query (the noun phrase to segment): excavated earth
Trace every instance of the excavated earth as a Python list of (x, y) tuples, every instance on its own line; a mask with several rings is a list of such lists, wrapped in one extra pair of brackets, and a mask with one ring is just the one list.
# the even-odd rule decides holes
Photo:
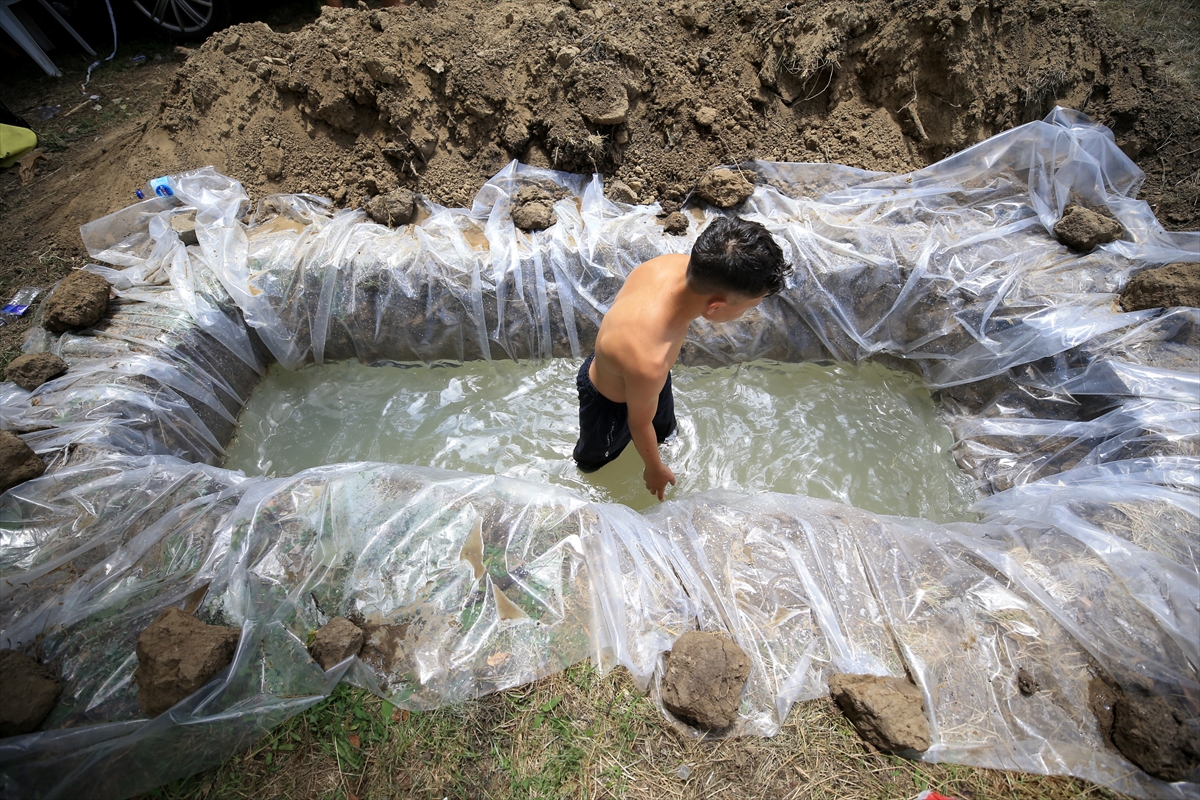
[[(388, 8), (310, 9), (290, 18), (257, 10), (268, 20), (223, 30), (173, 63), (160, 54), (139, 67), (102, 65), (90, 87), (101, 98), (92, 105), (78, 101), (86, 60), (58, 84), (34, 74), (6, 85), (5, 103), (31, 119), (44, 106), (63, 110), (36, 128), (48, 155), (25, 185), (11, 168), (0, 176), (0, 291), (35, 285), (44, 291), (87, 261), (77, 228), (134, 202), (134, 190), (152, 177), (210, 165), (243, 182), (255, 201), (276, 192), (314, 192), (393, 224), (408, 217), (407, 191), (447, 206), (467, 206), (482, 184), (509, 160), (605, 176), (608, 196), (623, 202), (662, 203), (665, 231), (683, 233), (689, 217), (672, 214), (710, 169), (751, 159), (829, 162), (890, 172), (918, 169), (1008, 128), (1043, 117), (1057, 104), (1075, 108), (1111, 127), (1120, 145), (1147, 174), (1141, 194), (1168, 230), (1200, 229), (1200, 93), (1172, 50), (1152, 53), (1132, 30), (1113, 31), (1092, 0), (869, 0), (865, 3), (744, 0), (667, 2), (429, 0)], [(0, 368), (19, 353), (29, 320), (0, 328)], [(1182, 24), (1196, 17), (1186, 0), (1172, 0)]]
[[(190, 54), (169, 83), (159, 112), (126, 148), (131, 157), (122, 174), (142, 178), (209, 164), (245, 183), (252, 195), (304, 191), (332, 197), (339, 206), (356, 206), (398, 187), (413, 190), (443, 205), (467, 206), (482, 183), (510, 160), (620, 179), (624, 198), (676, 210), (708, 168), (752, 159), (828, 162), (893, 173), (919, 168), (1011, 127), (1042, 117), (1057, 104), (1079, 109), (1112, 127), (1124, 151), (1152, 172), (1169, 163), (1173, 176), (1192, 177), (1199, 159), (1192, 146), (1200, 133), (1193, 92), (1160, 76), (1153, 54), (1113, 32), (1087, 2), (1035, 0), (944, 0), (786, 3), (737, 0), (722, 2), (454, 2), (373, 9), (324, 9), (316, 21), (293, 33), (275, 32), (263, 23), (242, 24), (214, 36)], [(1167, 228), (1196, 228), (1196, 181), (1163, 179), (1152, 201)]]

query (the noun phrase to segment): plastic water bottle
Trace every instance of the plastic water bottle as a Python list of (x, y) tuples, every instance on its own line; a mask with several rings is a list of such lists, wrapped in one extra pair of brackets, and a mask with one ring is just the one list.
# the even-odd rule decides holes
[(40, 294), (40, 289), (33, 287), (23, 287), (17, 291), (15, 295), (0, 311), (0, 328), (24, 315), (36, 297)]
[(175, 188), (171, 176), (161, 176), (147, 182), (145, 186), (141, 189), (136, 190), (136, 195), (139, 200), (144, 200), (155, 196), (170, 197), (175, 195)]

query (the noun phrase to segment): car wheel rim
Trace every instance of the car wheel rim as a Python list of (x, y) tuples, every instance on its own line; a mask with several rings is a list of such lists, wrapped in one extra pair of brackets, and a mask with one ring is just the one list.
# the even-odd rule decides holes
[(134, 5), (157, 26), (172, 33), (187, 34), (195, 33), (205, 29), (213, 20), (214, 9), (212, 0), (135, 0)]

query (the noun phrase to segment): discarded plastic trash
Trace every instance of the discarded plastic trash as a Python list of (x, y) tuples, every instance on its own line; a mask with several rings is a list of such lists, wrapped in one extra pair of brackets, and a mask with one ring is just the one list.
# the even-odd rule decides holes
[(135, 193), (138, 199), (143, 200), (155, 196), (170, 197), (174, 195), (174, 191), (171, 186), (170, 176), (163, 176), (150, 180), (142, 189), (138, 189)]
[(142, 66), (147, 62), (148, 58), (146, 55), (138, 55), (130, 58), (126, 63), (130, 66)]
[(46, 121), (52, 118), (61, 112), (61, 105), (51, 105), (49, 106), (45, 106), (35, 109), (34, 114), (40, 121)]
[(0, 311), (0, 326), (7, 325), (11, 321), (24, 315), (38, 295), (41, 290), (35, 287), (23, 287), (17, 291), (13, 297)]
[[(140, 200), (157, 197), (173, 197), (180, 193), (182, 187), (184, 196), (188, 196), (188, 186), (191, 191), (199, 193), (198, 197), (207, 201), (214, 198), (208, 194), (209, 189), (214, 188), (218, 185), (223, 187), (225, 182), (223, 178), (218, 183), (211, 187), (205, 177), (212, 172), (211, 168), (202, 168), (158, 177), (150, 180), (140, 189), (136, 190), (135, 195)], [(194, 184), (188, 179), (198, 179)]]

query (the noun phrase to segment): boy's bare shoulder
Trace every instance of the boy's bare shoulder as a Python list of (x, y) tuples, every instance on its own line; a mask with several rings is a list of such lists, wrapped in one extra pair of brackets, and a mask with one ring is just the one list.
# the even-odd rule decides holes
[(673, 285), (685, 280), (688, 256), (681, 254), (667, 254), (649, 260), (639, 265), (628, 275), (622, 288), (617, 294), (610, 312), (624, 305), (633, 305), (642, 306), (654, 303), (662, 298), (665, 290), (677, 288)]
[(641, 382), (664, 379), (676, 358), (682, 333), (671, 330), (669, 322), (670, 312), (665, 300), (675, 293), (685, 274), (688, 256), (681, 254), (668, 254), (646, 261), (633, 270), (602, 321), (596, 342), (596, 365), (600, 371), (613, 376)]
[(640, 265), (633, 271), (643, 270), (647, 273), (654, 272), (665, 269), (677, 269), (681, 267), (685, 269), (689, 258), (688, 254), (674, 253), (669, 253), (647, 260)]

